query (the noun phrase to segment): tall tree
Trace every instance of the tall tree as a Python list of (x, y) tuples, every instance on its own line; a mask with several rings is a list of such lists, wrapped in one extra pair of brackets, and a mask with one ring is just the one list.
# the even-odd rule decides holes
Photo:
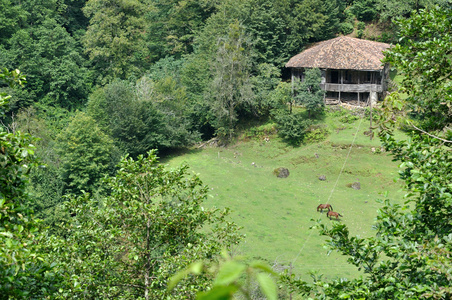
[[(48, 262), (45, 253), (40, 253), (40, 234), (38, 224), (34, 218), (29, 206), (30, 199), (26, 189), (28, 174), (31, 168), (37, 165), (37, 161), (34, 152), (33, 140), (31, 136), (20, 132), (9, 132), (1, 123), (0, 129), (0, 256), (0, 296), (5, 299), (42, 299), (53, 295), (56, 291), (57, 283), (52, 268)], [(0, 72), (0, 82), (11, 85), (20, 83), (24, 79), (17, 70), (10, 72), (6, 69)], [(10, 97), (4, 93), (0, 93), (0, 117), (4, 117), (4, 111)]]
[(376, 6), (379, 11), (381, 20), (395, 20), (400, 17), (406, 18), (410, 16), (413, 11), (419, 12), (419, 10), (424, 9), (432, 9), (436, 7), (434, 6), (439, 6), (445, 9), (451, 9), (452, 7), (451, 3), (449, 1), (437, 0), (405, 0), (396, 2), (388, 0), (376, 0)]
[(322, 113), (324, 109), (324, 103), (323, 99), (324, 95), (324, 91), (320, 88), (321, 78), (321, 71), (316, 68), (311, 69), (306, 69), (305, 72), (303, 81), (298, 83), (295, 90), (295, 98), (297, 102), (305, 107), (308, 112), (309, 117), (313, 117)]
[(99, 187), (100, 179), (111, 172), (115, 164), (113, 160), (113, 142), (109, 136), (102, 132), (96, 124), (95, 120), (84, 113), (78, 112), (72, 119), (65, 130), (58, 135), (58, 149), (61, 158), (62, 180), (66, 183), (65, 188), (66, 192), (71, 192), (76, 194), (80, 194), (82, 190), (88, 192), (95, 193)]
[(252, 40), (252, 45), (254, 52), (251, 57), (254, 65), (262, 64), (264, 63), (273, 65), (280, 68), (286, 63), (289, 56), (284, 45), (286, 38), (286, 34), (285, 30), (286, 24), (283, 17), (279, 13), (277, 6), (273, 1), (263, 0), (251, 0), (243, 2), (245, 5), (236, 17), (241, 23)]
[(175, 56), (178, 58), (193, 51), (193, 41), (195, 37), (195, 33), (203, 26), (205, 22), (215, 11), (216, 3), (210, 0), (206, 1), (189, 0), (187, 1), (169, 0), (167, 1), (153, 1), (155, 9), (150, 12), (147, 24), (147, 35), (148, 47), (150, 48), (152, 60), (155, 61), (170, 56)]
[(29, 83), (24, 91), (15, 93), (18, 99), (13, 102), (18, 107), (28, 106), (32, 100), (47, 104), (60, 106), (69, 109), (80, 108), (87, 98), (90, 87), (90, 75), (76, 42), (65, 29), (54, 19), (46, 19), (41, 24), (15, 32), (8, 42), (8, 48), (0, 49), (1, 56), (0, 63), (8, 67), (18, 65), (29, 78)]
[(118, 0), (89, 0), (83, 10), (85, 14), (89, 19), (89, 25), (83, 40), (87, 53), (97, 72), (96, 76), (100, 83), (104, 84), (111, 81), (115, 78), (126, 79), (130, 77), (139, 78), (144, 72), (150, 63), (149, 56), (149, 51), (145, 43), (145, 39), (146, 22), (145, 17), (153, 8), (151, 1), (147, 0), (130, 0), (126, 1)]
[(123, 152), (135, 157), (152, 149), (165, 150), (189, 145), (198, 139), (198, 134), (191, 130), (189, 122), (184, 114), (186, 97), (184, 89), (177, 86), (172, 78), (166, 78), (155, 82), (144, 76), (135, 86), (125, 81), (114, 81), (98, 91), (91, 96), (88, 105), (88, 111), (99, 123), (102, 128), (112, 136), (116, 144)]
[(254, 96), (250, 85), (250, 68), (249, 55), (246, 51), (247, 47), (246, 37), (243, 30), (238, 21), (230, 25), (229, 34), (224, 38), (219, 40), (219, 44), (216, 59), (213, 66), (214, 70), (214, 77), (211, 88), (211, 93), (207, 96), (212, 98), (212, 102), (211, 106), (216, 116), (216, 127), (218, 136), (228, 139), (231, 139), (234, 132), (237, 115), (237, 108), (251, 102)]
[(27, 18), (27, 14), (25, 10), (24, 10), (22, 6), (14, 5), (11, 0), (1, 0), (0, 3), (0, 44), (4, 44), (15, 32), (21, 28), (25, 22)]
[(377, 9), (376, 4), (377, 0), (355, 0), (350, 8), (350, 10), (357, 19), (361, 21), (371, 21), (376, 19), (377, 17)]
[(68, 237), (49, 250), (54, 253), (63, 273), (67, 276), (62, 289), (71, 293), (72, 298), (89, 294), (91, 298), (155, 299), (168, 299), (193, 298), (198, 291), (206, 289), (209, 284), (205, 277), (188, 279), (184, 285), (171, 292), (166, 289), (169, 278), (187, 265), (198, 259), (215, 260), (220, 251), (237, 243), (239, 238), (234, 224), (227, 222), (225, 218), (227, 212), (203, 208), (203, 202), (207, 196), (207, 187), (202, 184), (198, 177), (189, 175), (186, 166), (171, 170), (166, 170), (163, 165), (157, 163), (155, 152), (149, 152), (147, 156), (139, 155), (136, 160), (126, 157), (121, 160), (118, 173), (107, 180), (105, 188), (111, 190), (111, 195), (104, 198), (94, 197), (86, 194), (70, 201), (71, 212), (75, 215), (72, 225), (68, 228)]
[(89, 22), (88, 18), (83, 14), (83, 8), (88, 0), (65, 0), (64, 22), (65, 28), (66, 26), (68, 32), (72, 35), (77, 38), (77, 39), (81, 37), (82, 32), (83, 32), (87, 29)]
[(320, 0), (322, 1), (308, 0), (303, 1), (283, 0), (278, 0), (274, 6), (279, 9), (279, 14), (284, 18), (286, 24), (286, 37), (284, 46), (287, 50), (290, 56), (294, 55), (300, 52), (306, 44), (331, 38), (339, 31), (339, 24), (343, 16), (343, 2), (339, 0), (330, 1)]

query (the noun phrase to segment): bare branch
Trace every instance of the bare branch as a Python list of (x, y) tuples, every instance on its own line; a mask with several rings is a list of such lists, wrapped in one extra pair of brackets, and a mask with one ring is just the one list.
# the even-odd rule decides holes
[(419, 128), (410, 122), (410, 125), (413, 127), (417, 130), (429, 136), (440, 140), (446, 143), (452, 143), (452, 141), (444, 139), (429, 133)]
[(125, 284), (113, 283), (112, 286), (125, 287), (132, 287), (139, 288), (143, 290), (145, 289), (144, 286), (135, 284)]

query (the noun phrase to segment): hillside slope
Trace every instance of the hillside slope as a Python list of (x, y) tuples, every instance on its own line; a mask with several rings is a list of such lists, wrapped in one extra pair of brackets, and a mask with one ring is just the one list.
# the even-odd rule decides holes
[[(294, 271), (305, 279), (309, 279), (308, 271), (317, 271), (329, 277), (340, 276), (354, 276), (358, 273), (338, 255), (334, 253), (327, 255), (327, 250), (323, 248), (324, 241), (315, 230), (310, 229), (318, 218), (327, 223), (331, 221), (323, 214), (316, 211), (317, 204), (330, 203), (336, 211), (343, 215), (341, 221), (349, 226), (351, 234), (365, 236), (373, 234), (371, 227), (380, 204), (375, 201), (384, 198), (383, 194), (387, 192), (390, 199), (401, 202), (403, 195), (399, 184), (394, 181), (397, 176), (397, 166), (386, 153), (379, 153), (380, 148), (378, 139), (371, 140), (362, 133), (368, 129), (368, 120), (358, 120), (350, 124), (340, 122), (342, 118), (329, 115), (326, 120), (330, 133), (326, 140), (297, 147), (288, 146), (275, 135), (260, 135), (254, 138), (240, 141), (227, 147), (211, 147), (196, 149), (164, 161), (169, 167), (187, 163), (211, 189), (207, 204), (221, 208), (228, 207), (232, 210), (231, 218), (242, 227), (246, 237), (244, 242), (238, 247), (237, 252), (250, 257), (261, 257), (271, 262), (286, 265), (293, 263)], [(291, 174), (286, 178), (277, 178), (272, 172), (279, 167), (286, 167)], [(355, 190), (349, 185), (359, 181), (361, 189)], [(325, 175), (326, 181), (318, 180), (321, 175)]]

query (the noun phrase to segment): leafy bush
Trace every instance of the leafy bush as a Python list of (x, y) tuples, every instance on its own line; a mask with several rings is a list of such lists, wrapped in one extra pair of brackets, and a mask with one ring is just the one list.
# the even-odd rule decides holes
[(358, 38), (362, 38), (364, 34), (364, 31), (362, 30), (358, 30), (357, 32), (357, 36)]
[(344, 115), (339, 119), (342, 123), (352, 124), (350, 123), (352, 123), (359, 119), (359, 117), (355, 115), (350, 114), (352, 113), (348, 113)]
[(279, 111), (274, 117), (276, 122), (278, 125), (278, 134), (284, 139), (291, 144), (296, 145), (300, 144), (304, 139), (308, 128), (311, 124), (311, 121), (308, 119), (303, 119), (302, 114), (289, 114), (285, 111)]
[(348, 114), (348, 111), (344, 109), (339, 106), (333, 106), (329, 108), (327, 114), (332, 117), (340, 117)]
[(358, 30), (360, 30), (364, 31), (365, 27), (365, 23), (363, 22), (358, 22), (357, 27)]
[(377, 12), (375, 0), (355, 0), (353, 6), (350, 8), (351, 12), (355, 15), (358, 20), (363, 21), (369, 21), (374, 20), (377, 16)]
[(322, 125), (314, 125), (316, 126), (311, 126), (308, 130), (305, 136), (305, 141), (309, 143), (313, 143), (322, 141), (326, 139), (329, 134), (329, 131), (326, 126)]
[(244, 133), (244, 137), (247, 138), (261, 138), (267, 135), (272, 135), (276, 133), (277, 133), (276, 124), (272, 122), (257, 127), (253, 127), (249, 129)]
[(353, 32), (354, 28), (353, 24), (347, 22), (345, 23), (341, 23), (340, 26), (340, 32), (345, 35), (349, 34)]
[(280, 109), (285, 108), (288, 102), (289, 104), (292, 100), (292, 84), (291, 82), (287, 82), (281, 81), (276, 87), (273, 91), (270, 92), (269, 97), (269, 101), (268, 101), (271, 107), (275, 109)]
[[(376, 122), (378, 119), (378, 111), (374, 108), (372, 108), (372, 120)], [(370, 109), (371, 108), (367, 107), (364, 112), (364, 117), (367, 119), (365, 120), (370, 120)]]
[(99, 124), (101, 129), (109, 133), (114, 140), (118, 148), (134, 157), (152, 149), (157, 149), (161, 150), (171, 148), (182, 147), (198, 140), (198, 133), (191, 130), (188, 118), (184, 115), (187, 104), (185, 90), (178, 87), (175, 80), (167, 76), (164, 80), (158, 81), (143, 78), (135, 85), (119, 80), (113, 82), (92, 94), (88, 102), (88, 112)]
[(304, 80), (296, 84), (295, 89), (295, 98), (296, 102), (304, 106), (308, 112), (309, 118), (313, 117), (317, 117), (323, 115), (325, 106), (323, 101), (324, 95), (324, 91), (320, 89), (321, 77), (321, 72), (317, 67), (312, 69), (306, 69), (304, 76)]

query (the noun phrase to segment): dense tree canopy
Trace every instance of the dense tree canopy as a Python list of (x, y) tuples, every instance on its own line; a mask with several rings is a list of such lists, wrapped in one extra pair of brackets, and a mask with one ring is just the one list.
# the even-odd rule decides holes
[(131, 0), (127, 1), (105, 0), (89, 0), (83, 9), (84, 13), (89, 19), (89, 25), (83, 40), (86, 51), (89, 55), (90, 60), (94, 63), (97, 78), (100, 82), (105, 84), (115, 78), (126, 79), (131, 76), (136, 78), (143, 74), (145, 68), (149, 63), (149, 51), (144, 43), (145, 19), (146, 14), (152, 9), (152, 3), (148, 0)]
[(94, 119), (84, 113), (80, 112), (73, 117), (73, 118), (64, 131), (62, 131), (58, 137), (58, 150), (60, 154), (62, 178), (65, 183), (65, 189), (69, 192), (79, 194), (83, 191), (94, 193), (99, 187), (99, 180), (112, 171), (115, 163), (112, 157), (113, 149), (113, 142), (110, 137), (100, 130)]
[[(27, 178), (31, 168), (37, 165), (37, 159), (34, 154), (35, 147), (31, 136), (20, 132), (10, 132), (1, 124), (0, 129), (0, 255), (0, 293), (4, 299), (35, 299), (48, 297), (56, 291), (57, 282), (51, 266), (47, 259), (47, 254), (41, 251), (41, 239), (38, 224), (34, 218), (28, 206), (29, 196), (26, 190)], [(20, 84), (25, 79), (17, 70), (9, 72), (6, 68), (0, 74), (0, 82), (11, 85)], [(0, 93), (0, 116), (4, 115), (5, 108), (10, 97), (4, 93)]]
[(198, 135), (190, 130), (190, 124), (187, 117), (184, 113), (186, 108), (184, 104), (186, 100), (184, 89), (177, 88), (175, 81), (170, 77), (166, 77), (162, 80), (154, 81), (144, 76), (135, 86), (125, 81), (115, 81), (94, 93), (88, 102), (88, 111), (104, 130), (109, 133), (117, 145), (124, 153), (128, 153), (134, 157), (152, 149), (159, 149), (163, 150), (190, 144), (197, 140)]
[[(380, 113), (380, 136), (384, 146), (401, 164), (400, 175), (407, 191), (406, 204), (399, 206), (385, 200), (376, 223), (377, 236), (366, 239), (351, 237), (346, 226), (337, 223), (332, 229), (320, 224), (322, 234), (330, 238), (330, 246), (348, 256), (349, 262), (365, 272), (359, 279), (324, 282), (318, 277), (314, 285), (293, 281), (302, 294), (325, 299), (349, 298), (353, 299), (450, 298), (450, 261), (443, 258), (451, 255), (451, 201), (452, 77), (451, 49), (452, 7), (447, 0), (224, 0), (168, 0), (0, 0), (0, 295), (12, 298), (140, 298), (152, 299), (185, 297), (194, 298), (197, 292), (212, 287), (211, 279), (216, 276), (212, 290), (201, 295), (208, 296), (221, 290), (218, 280), (224, 273), (191, 277), (171, 291), (166, 289), (169, 277), (200, 259), (215, 263), (222, 247), (229, 247), (239, 241), (235, 226), (224, 219), (227, 213), (203, 208), (207, 190), (197, 176), (190, 177), (186, 167), (169, 171), (157, 162), (156, 151), (162, 154), (214, 137), (232, 141), (240, 126), (256, 120), (270, 120), (284, 140), (294, 145), (301, 143), (313, 121), (323, 110), (323, 93), (318, 87), (319, 70), (308, 70), (304, 82), (291, 88), (284, 65), (288, 59), (313, 43), (344, 34), (383, 41), (398, 41), (386, 55), (386, 60), (403, 78), (398, 91), (388, 96)], [(252, 266), (228, 260), (220, 263), (237, 270), (235, 279), (262, 266)], [(256, 273), (265, 295), (275, 297), (275, 287), (263, 275), (274, 274), (264, 268), (265, 274)], [(400, 126), (411, 139), (396, 140), (393, 133)], [(32, 209), (49, 227), (44, 238), (42, 226), (34, 219)], [(227, 284), (226, 298), (240, 288)], [(23, 87), (23, 74), (27, 75), (28, 84)], [(301, 106), (292, 114), (293, 103)]]
[(452, 98), (451, 75), (452, 63), (450, 50), (452, 46), (452, 25), (451, 10), (433, 10), (414, 15), (409, 19), (400, 21), (402, 40), (387, 56), (387, 62), (397, 67), (397, 71), (405, 75), (401, 88), (409, 94), (404, 108), (405, 112), (413, 114), (424, 129), (442, 130), (452, 122), (452, 115), (451, 104)]
[(207, 187), (202, 184), (198, 177), (189, 175), (186, 166), (171, 170), (166, 170), (163, 165), (159, 165), (154, 152), (149, 152), (147, 156), (139, 155), (136, 160), (126, 157), (120, 161), (118, 174), (106, 180), (106, 189), (111, 190), (111, 194), (106, 197), (97, 197), (86, 194), (71, 200), (68, 206), (74, 218), (68, 225), (66, 239), (56, 239), (49, 249), (57, 260), (60, 270), (65, 278), (62, 289), (72, 297), (82, 296), (88, 293), (93, 298), (104, 298), (114, 294), (116, 298), (131, 299), (178, 299), (182, 296), (192, 298), (196, 292), (210, 286), (206, 277), (188, 279), (186, 284), (171, 292), (166, 289), (169, 278), (176, 272), (195, 260), (200, 259), (215, 260), (220, 251), (237, 243), (240, 239), (235, 225), (226, 221), (227, 211), (203, 208), (203, 203), (207, 195)]
[(380, 13), (380, 17), (384, 20), (394, 20), (400, 17), (406, 17), (410, 16), (412, 11), (418, 12), (422, 9), (433, 9), (437, 6), (446, 9), (450, 9), (451, 5), (450, 1), (436, 0), (410, 0), (396, 1), (398, 2), (387, 0), (377, 0), (376, 5)]
[(7, 47), (0, 49), (2, 56), (0, 63), (7, 67), (16, 66), (25, 71), (29, 79), (29, 83), (24, 91), (15, 93), (15, 103), (16, 107), (23, 107), (37, 101), (66, 108), (79, 108), (90, 92), (90, 74), (85, 65), (85, 61), (77, 47), (77, 43), (61, 25), (54, 19), (46, 19), (39, 25), (16, 31), (8, 41)]

